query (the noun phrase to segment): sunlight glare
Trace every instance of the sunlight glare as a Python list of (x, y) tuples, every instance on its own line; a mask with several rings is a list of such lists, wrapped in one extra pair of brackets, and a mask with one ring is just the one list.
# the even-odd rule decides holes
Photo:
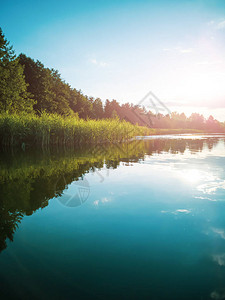
[(201, 172), (196, 169), (191, 169), (193, 170), (186, 170), (184, 174), (183, 172), (183, 179), (187, 182), (192, 184), (197, 183), (202, 179), (202, 177)]

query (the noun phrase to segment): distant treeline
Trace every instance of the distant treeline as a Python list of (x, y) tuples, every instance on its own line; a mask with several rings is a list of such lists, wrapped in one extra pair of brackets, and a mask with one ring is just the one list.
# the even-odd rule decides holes
[(128, 103), (120, 104), (115, 100), (103, 102), (100, 98), (95, 98), (86, 96), (79, 90), (73, 88), (62, 79), (58, 71), (53, 69), (47, 68), (38, 60), (36, 61), (22, 53), (17, 57), (8, 42), (0, 27), (0, 113), (34, 113), (40, 116), (43, 112), (50, 113), (56, 113), (60, 115), (71, 116), (75, 116), (84, 119), (95, 119), (116, 118), (125, 120), (138, 125), (156, 128), (181, 129), (196, 129), (213, 132), (225, 132), (225, 124), (215, 120), (211, 115), (207, 120), (201, 115), (197, 113), (193, 113), (189, 118), (184, 113), (180, 114), (176, 113), (168, 114), (154, 113), (139, 105), (135, 105)]

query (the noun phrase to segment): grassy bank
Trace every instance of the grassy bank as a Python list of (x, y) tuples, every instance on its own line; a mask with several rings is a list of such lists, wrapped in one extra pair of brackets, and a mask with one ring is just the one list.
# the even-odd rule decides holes
[(20, 146), (24, 147), (28, 146), (31, 147), (35, 146), (39, 147), (46, 148), (52, 145), (61, 146), (70, 146), (84, 144), (94, 144), (126, 141), (137, 135), (147, 135), (151, 133), (151, 129), (145, 127), (135, 126), (130, 123), (116, 119), (92, 120), (85, 120), (74, 117), (65, 117), (55, 114), (43, 114), (39, 116), (33, 114), (27, 115), (5, 114), (0, 114), (0, 145), (5, 147)]
[(196, 133), (204, 133), (204, 130), (188, 129), (172, 129), (150, 128), (134, 125), (128, 122), (117, 119), (87, 120), (81, 119), (77, 117), (65, 117), (55, 114), (43, 114), (40, 116), (33, 114), (16, 115), (18, 114), (0, 114), (0, 146), (5, 147), (12, 147), (16, 146), (23, 147), (32, 147), (47, 148), (50, 146), (73, 146), (87, 144), (92, 144), (111, 143), (127, 141), (137, 136), (173, 134)]

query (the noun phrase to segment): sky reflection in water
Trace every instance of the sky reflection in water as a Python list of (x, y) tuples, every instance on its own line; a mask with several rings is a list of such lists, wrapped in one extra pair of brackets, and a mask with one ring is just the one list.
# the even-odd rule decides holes
[[(62, 157), (56, 157), (26, 160), (20, 159), (3, 166), (1, 175), (6, 181), (1, 187), (3, 195), (10, 195), (1, 202), (1, 218), (10, 224), (14, 222), (18, 224), (18, 229), (2, 227), (0, 263), (0, 276), (2, 283), (0, 290), (5, 297), (27, 298), (32, 297), (47, 299), (52, 298), (57, 299), (61, 297), (84, 299), (225, 299), (225, 148), (224, 137), (211, 136), (194, 138), (185, 136), (173, 139), (164, 138), (146, 139), (139, 144), (114, 149), (109, 156), (109, 149), (103, 149), (101, 154), (89, 150), (81, 155)], [(69, 196), (79, 193), (79, 179), (82, 174), (89, 185), (83, 185), (82, 193), (88, 190), (87, 198), (77, 207), (67, 207)], [(32, 172), (33, 180), (29, 185), (25, 175), (33, 168), (37, 170), (41, 160), (43, 164), (42, 171)], [(23, 176), (18, 189), (12, 189), (22, 172)], [(21, 214), (21, 223), (11, 218), (17, 213)], [(60, 185), (56, 190), (53, 186), (57, 181)], [(59, 172), (63, 165), (68, 167)], [(10, 233), (13, 242), (9, 242)], [(63, 175), (64, 180), (57, 179)], [(8, 173), (4, 171), (4, 167), (8, 169)], [(57, 189), (58, 197), (54, 194)]]

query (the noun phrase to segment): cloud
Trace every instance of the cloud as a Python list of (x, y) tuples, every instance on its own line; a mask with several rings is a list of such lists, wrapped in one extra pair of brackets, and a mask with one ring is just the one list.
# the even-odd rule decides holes
[(110, 202), (111, 200), (105, 197), (100, 200), (96, 200), (93, 202), (94, 206), (99, 206), (99, 204), (104, 204)]
[(194, 52), (193, 51), (193, 49), (192, 48), (189, 48), (185, 49), (180, 49), (180, 53), (185, 53), (183, 54), (188, 53)]
[(164, 48), (163, 51), (165, 52), (169, 52), (173, 50), (169, 48), (168, 48)]
[(182, 213), (183, 214), (187, 214), (191, 213), (191, 210), (183, 209), (178, 209), (174, 211), (170, 211), (162, 210), (161, 213), (169, 213), (177, 215), (178, 214)]
[(212, 21), (207, 22), (207, 25), (212, 25), (216, 22), (214, 20), (210, 20)]
[[(224, 99), (218, 99), (212, 102), (206, 102), (206, 100), (201, 100), (197, 99), (195, 104), (192, 103), (194, 102), (188, 101), (176, 101), (178, 100), (166, 101), (164, 103), (165, 105), (171, 109), (169, 110), (175, 111), (180, 108), (188, 109), (192, 108), (191, 109), (191, 111), (189, 110), (189, 114), (191, 114), (193, 112), (197, 112), (201, 114), (204, 114), (204, 109), (223, 109), (225, 108), (225, 104)], [(214, 114), (217, 112), (208, 112), (207, 110), (207, 114), (204, 116), (208, 118), (208, 117), (210, 114)], [(222, 117), (222, 121), (224, 121), (224, 111), (220, 110)], [(179, 113), (184, 112), (185, 112), (180, 110)], [(186, 114), (188, 114), (187, 111), (186, 112)], [(216, 116), (213, 117), (217, 118)], [(202, 108), (201, 109), (201, 110), (198, 109)]]
[(179, 47), (175, 47), (173, 48), (163, 48), (163, 51), (166, 52), (171, 52), (183, 54), (188, 54), (193, 52), (193, 48), (185, 48)]
[(207, 200), (211, 201), (216, 202), (217, 200), (207, 197), (197, 196), (194, 197), (194, 198), (203, 200)]
[(187, 214), (191, 213), (191, 211), (186, 209), (177, 209), (174, 213), (173, 211), (174, 214), (183, 213)]
[(95, 58), (93, 58), (89, 60), (90, 63), (97, 66), (102, 67), (107, 67), (109, 64), (103, 61), (99, 61)]
[(97, 64), (97, 60), (95, 59), (90, 59), (90, 62), (93, 64)]
[(220, 236), (222, 239), (225, 239), (225, 233), (224, 229), (218, 228), (213, 228), (215, 227), (211, 228), (213, 232)]
[(109, 201), (111, 200), (105, 197), (100, 201), (103, 203), (111, 202)]
[(225, 20), (215, 21), (216, 20), (212, 20), (206, 23), (208, 24), (206, 25), (211, 26), (217, 30), (221, 30), (225, 28)]
[(224, 20), (220, 22), (216, 25), (216, 29), (220, 30), (225, 28), (225, 20)]
[(197, 187), (198, 191), (202, 192), (204, 194), (215, 194), (218, 189), (225, 189), (225, 180), (220, 180), (222, 181), (214, 181), (200, 185)]
[(221, 64), (224, 62), (221, 60), (218, 60), (214, 61), (202, 61), (197, 63), (197, 65), (214, 65)]
[(225, 253), (221, 254), (213, 255), (213, 261), (214, 261), (220, 266), (225, 266)]

